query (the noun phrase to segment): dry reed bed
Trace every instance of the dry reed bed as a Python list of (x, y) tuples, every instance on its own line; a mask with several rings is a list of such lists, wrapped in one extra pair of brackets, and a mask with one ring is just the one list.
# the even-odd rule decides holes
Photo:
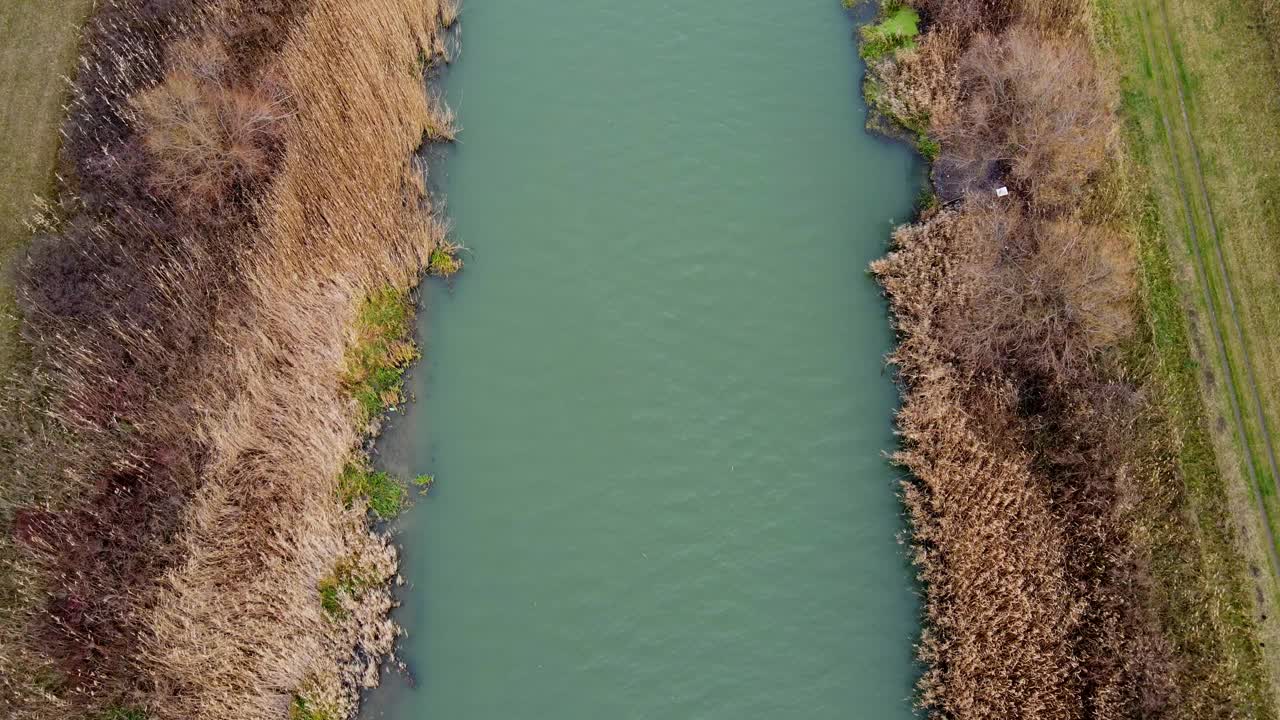
[[(1087, 5), (1063, 0), (915, 0), (926, 30), (913, 46), (872, 64), (872, 103), (914, 134), (926, 133), (940, 144), (934, 183), (952, 204), (925, 209), (919, 222), (895, 233), (893, 253), (872, 266), (891, 301), (900, 344), (893, 355), (906, 396), (898, 421), (903, 446), (896, 458), (914, 477), (904, 485), (916, 563), (926, 591), (919, 704), (934, 717), (955, 719), (1226, 717), (1269, 716), (1269, 709), (1250, 706), (1220, 667), (1206, 672), (1204, 657), (1173, 641), (1153, 584), (1151, 526), (1187, 524), (1188, 518), (1143, 516), (1180, 494), (1168, 438), (1161, 438), (1148, 380), (1132, 357), (1140, 355), (1129, 201), (1113, 181), (1119, 149), (1113, 89), (1093, 60), (1086, 32), (1090, 26)], [(995, 197), (999, 186), (1010, 188), (1009, 198)]]
[[(56, 423), (69, 432), (61, 477), (79, 500), (18, 511), (13, 524), (30, 577), (26, 644), (9, 637), (0, 655), (28, 666), (27, 686), (10, 677), (5, 692), (16, 717), (64, 717), (67, 713), (138, 707), (150, 718), (281, 718), (304, 697), (310, 712), (346, 716), (354, 709), (357, 689), (376, 682), (378, 660), (389, 651), (395, 630), (386, 619), (396, 559), (385, 538), (371, 533), (362, 502), (345, 508), (338, 498), (337, 478), (368, 430), (343, 381), (356, 313), (363, 299), (385, 288), (412, 288), (445, 230), (430, 214), (414, 151), (450, 127), (450, 117), (423, 92), (423, 66), (442, 55), (441, 20), (454, 21), (457, 8), (430, 0), (220, 0), (216, 2), (116, 0), (98, 11), (67, 128), (64, 224), (34, 250), (25, 301), (29, 334), (52, 381)], [(323, 610), (317, 586), (340, 565), (359, 567), (367, 589), (338, 616)], [(30, 455), (49, 446), (33, 439), (14, 460), (34, 467), (52, 460)]]
[[(352, 402), (339, 385), (354, 310), (362, 298), (383, 286), (412, 287), (443, 233), (418, 207), (423, 192), (405, 163), (427, 132), (430, 114), (417, 72), (403, 63), (434, 42), (434, 8), (395, 2), (346, 3), (339, 0), (318, 0), (280, 59), (288, 94), (299, 99), (296, 121), (284, 141), (291, 151), (273, 188), (259, 207), (262, 238), (246, 259), (250, 302), (220, 323), (218, 333), (227, 351), (204, 382), (197, 435), (210, 450), (205, 482), (192, 503), (183, 540), (185, 563), (167, 576), (163, 595), (149, 622), (162, 696), (172, 696), (157, 717), (280, 717), (292, 693), (308, 684), (310, 695), (346, 715), (355, 698), (347, 691), (376, 681), (376, 661), (389, 651), (393, 633), (381, 619), (390, 605), (385, 593), (366, 593), (365, 622), (347, 622), (338, 634), (315, 598), (317, 583), (344, 559), (377, 571), (384, 585), (395, 564), (383, 540), (368, 535), (362, 510), (343, 511), (335, 502), (337, 477), (359, 439)], [(282, 619), (281, 608), (296, 608)]]

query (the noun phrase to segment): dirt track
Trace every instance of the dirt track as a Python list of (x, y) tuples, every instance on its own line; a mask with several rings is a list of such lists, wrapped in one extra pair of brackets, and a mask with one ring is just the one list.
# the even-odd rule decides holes
[[(1263, 479), (1255, 457), (1258, 441), (1251, 441), (1240, 399), (1245, 399), (1259, 427), (1263, 454), (1269, 467), (1271, 480), (1280, 493), (1280, 473), (1258, 386), (1254, 364), (1243, 342), (1245, 335), (1206, 183), (1200, 152), (1188, 111), (1186, 93), (1178, 69), (1178, 59), (1166, 0), (1147, 0), (1142, 11), (1144, 35), (1157, 89), (1162, 91), (1171, 84), (1177, 93), (1159, 92), (1157, 99), (1171, 159), (1171, 169), (1176, 177), (1197, 278), (1209, 320), (1233, 418), (1233, 430), (1240, 443), (1248, 476), (1265, 533), (1273, 572), (1280, 576), (1280, 557), (1277, 553), (1276, 539), (1263, 497)], [(1233, 365), (1223, 329), (1223, 313), (1228, 318), (1233, 330), (1242, 339), (1239, 363), (1244, 373), (1239, 373)], [(1221, 284), (1227, 312), (1221, 313), (1213, 289), (1214, 280)], [(1217, 272), (1212, 279), (1204, 251), (1206, 245), (1212, 248)], [(1149, 12), (1157, 3), (1159, 16), (1155, 17)], [(1242, 383), (1236, 374), (1244, 374)]]

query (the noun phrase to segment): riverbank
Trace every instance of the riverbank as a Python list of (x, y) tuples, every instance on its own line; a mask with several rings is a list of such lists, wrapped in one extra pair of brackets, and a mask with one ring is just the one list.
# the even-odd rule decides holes
[(904, 487), (918, 566), (926, 586), (926, 624), (919, 655), (929, 668), (920, 686), (920, 704), (938, 717), (1273, 717), (1275, 712), (1255, 619), (1259, 616), (1232, 525), (1227, 488), (1219, 477), (1199, 396), (1188, 377), (1187, 344), (1164, 245), (1151, 236), (1143, 177), (1128, 159), (1116, 109), (1120, 97), (1110, 68), (1094, 59), (1099, 18), (1083, 5), (1042, 1), (993, 7), (963, 0), (920, 0), (920, 31), (872, 62), (867, 97), (934, 155), (934, 190), (917, 224), (898, 230), (892, 255), (874, 265), (890, 299), (901, 342), (893, 357), (905, 391), (900, 460), (916, 477)]
[(122, 0), (101, 5), (87, 27), (85, 52), (64, 132), (63, 185), (25, 268), (20, 297), (37, 368), (26, 380), (43, 388), (45, 419), (7, 451), (16, 474), (45, 479), (39, 494), (7, 517), (24, 583), (6, 605), (23, 610), (7, 617), (6, 692), (11, 717), (142, 717), (339, 718), (352, 714), (359, 689), (377, 681), (377, 662), (389, 651), (396, 629), (386, 620), (396, 559), (385, 537), (371, 530), (371, 518), (394, 511), (407, 491), (387, 475), (369, 470), (360, 452), (384, 407), (400, 401), (400, 373), (414, 357), (407, 293), (430, 266), (452, 270), (443, 223), (432, 214), (415, 154), (423, 143), (451, 137), (451, 115), (423, 90), (424, 73), (446, 61), (442, 28), (456, 20), (456, 6), (431, 0), (156, 3)]

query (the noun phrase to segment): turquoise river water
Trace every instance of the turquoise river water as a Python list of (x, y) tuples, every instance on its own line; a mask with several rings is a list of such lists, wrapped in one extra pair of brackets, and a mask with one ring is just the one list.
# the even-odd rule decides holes
[(438, 485), (398, 522), (405, 584), (397, 618), (409, 632), (400, 649), (417, 685), (393, 673), (366, 701), (365, 717), (393, 720), (910, 719), (918, 606), (910, 568), (896, 536), (902, 528), (895, 470), (886, 462), (897, 395), (882, 359), (893, 341), (883, 301), (864, 268), (885, 249), (891, 225), (909, 215), (920, 171), (908, 149), (866, 135), (852, 19), (837, 0), (469, 0), (462, 15), (462, 56), (446, 76), (447, 97), (461, 118), (461, 141), (432, 172), (467, 253), (467, 270), (453, 283), (428, 282), (421, 316), (424, 360), (410, 381), (418, 402), (393, 420), (379, 447), (383, 465), (407, 476), (432, 472)]

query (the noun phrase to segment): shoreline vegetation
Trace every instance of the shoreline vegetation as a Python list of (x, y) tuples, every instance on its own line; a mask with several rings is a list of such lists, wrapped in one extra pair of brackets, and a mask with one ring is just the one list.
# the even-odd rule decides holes
[(461, 268), (444, 222), (432, 209), (418, 152), (424, 144), (453, 138), (453, 114), (425, 88), (426, 77), (447, 62), (446, 35), (459, 11), (453, 0), (106, 0), (88, 21), (63, 133), (57, 194), (39, 221), (17, 291), (31, 367), (6, 379), (0, 508), (3, 612), (0, 616), (0, 715), (25, 720), (78, 717), (120, 720), (211, 718), (338, 720), (354, 714), (360, 688), (373, 686), (398, 631), (388, 618), (396, 553), (374, 521), (394, 514), (408, 499), (405, 483), (372, 469), (364, 451), (384, 412), (402, 402), (402, 373), (418, 354), (412, 338), (412, 291), (425, 273), (449, 274)]
[(918, 703), (937, 718), (1275, 718), (1274, 690), (1258, 639), (1259, 602), (1253, 595), (1198, 387), (1175, 273), (1143, 175), (1130, 157), (1142, 149), (1136, 137), (1122, 133), (1118, 69), (1097, 61), (1098, 18), (1092, 5), (1064, 0), (887, 0), (878, 24), (862, 32), (871, 127), (908, 137), (933, 165), (931, 186), (916, 223), (897, 229), (890, 254), (872, 266), (890, 300), (900, 344), (892, 356), (905, 397), (898, 421), (903, 446), (895, 458), (913, 476), (902, 487), (925, 601)]

